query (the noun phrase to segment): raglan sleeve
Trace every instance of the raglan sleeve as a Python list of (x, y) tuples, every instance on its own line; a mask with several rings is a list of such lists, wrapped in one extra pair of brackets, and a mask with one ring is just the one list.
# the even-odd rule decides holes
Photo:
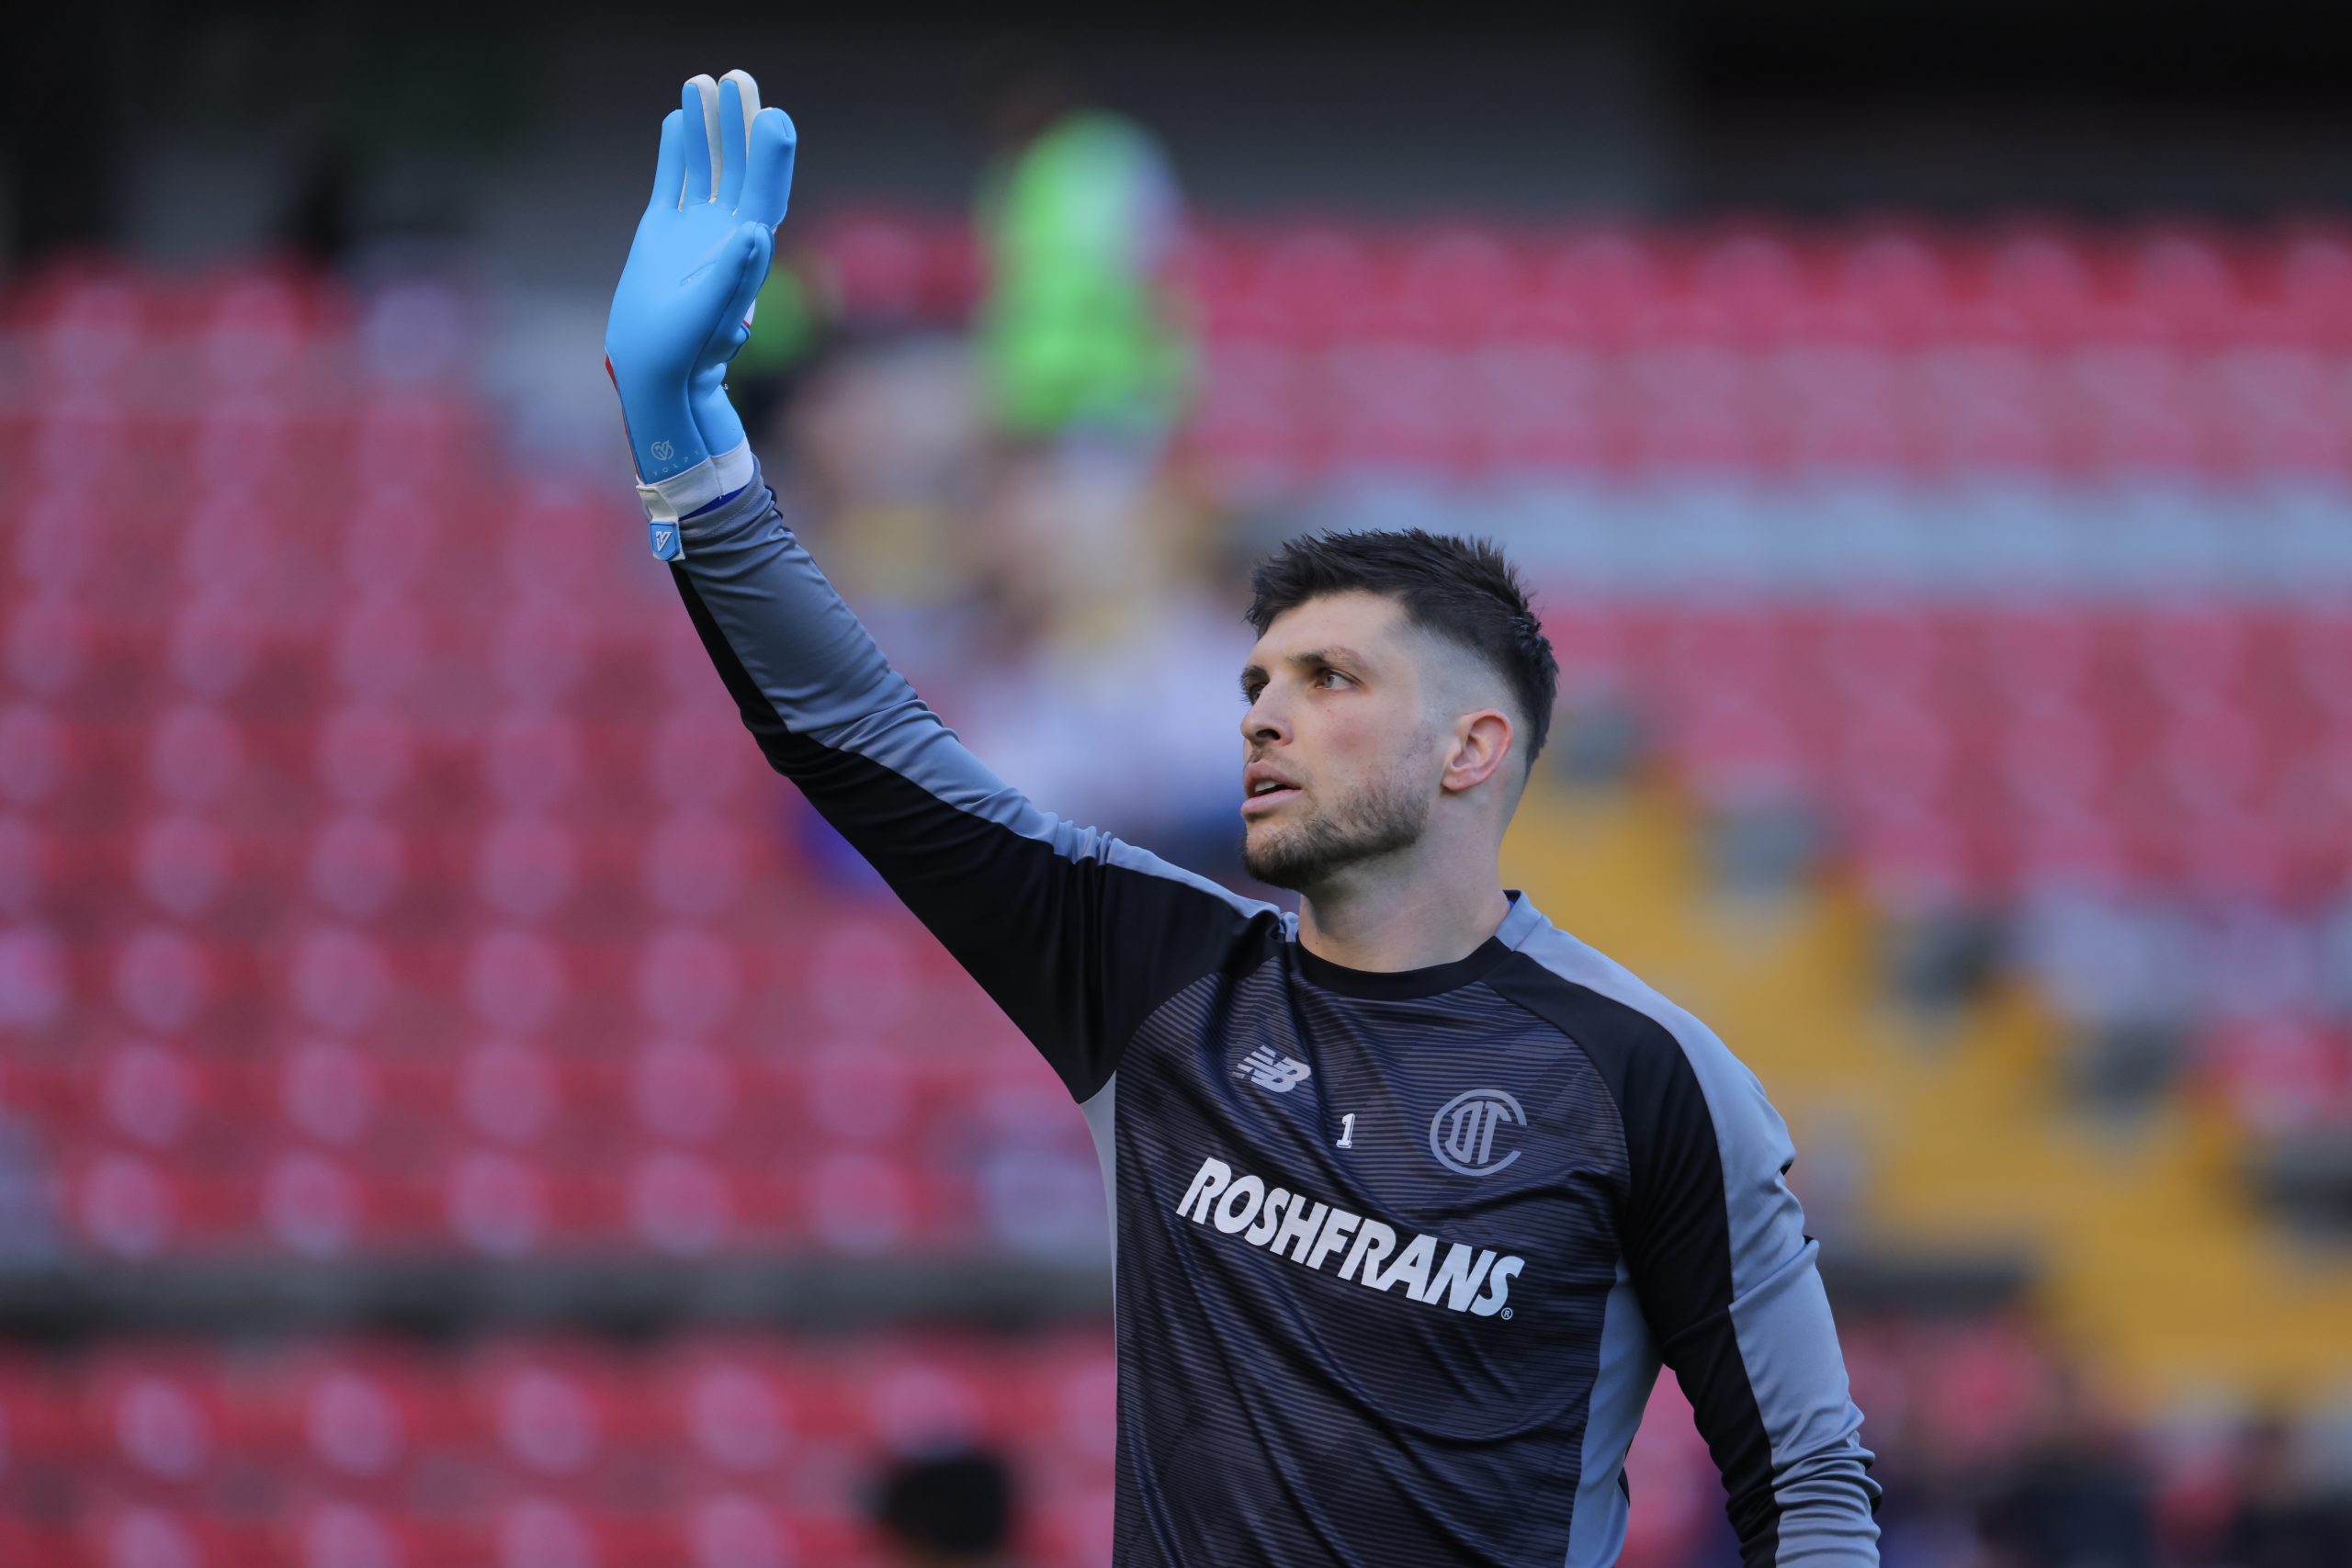
[(1089, 1100), (1110, 1080), (1127, 1038), (1159, 1002), (1280, 925), (1280, 914), (1106, 834), (1057, 818), (992, 774), (896, 671), (785, 522), (757, 469), (748, 488), (679, 523), (683, 554), (670, 568), (689, 617), (741, 718), (774, 769), (793, 783), (1040, 1050), (1078, 1100)]
[(1674, 1370), (1726, 1489), (1726, 1509), (1747, 1568), (1876, 1564), (1879, 1496), (1826, 1291), (1817, 1266), (1818, 1246), (1785, 1179), (1795, 1155), (1787, 1129), (1755, 1077), (1713, 1034), (1685, 1014), (1672, 1031), (1680, 1047), (1645, 1052), (1631, 1075), (1627, 1126), (1632, 1183), (1627, 1226), (1628, 1267), (1664, 1363)]

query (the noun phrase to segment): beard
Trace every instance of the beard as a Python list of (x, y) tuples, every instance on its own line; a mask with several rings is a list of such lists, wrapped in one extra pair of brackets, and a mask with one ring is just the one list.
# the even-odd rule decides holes
[(1295, 891), (1308, 890), (1343, 869), (1411, 847), (1426, 831), (1435, 801), (1430, 786), (1410, 765), (1400, 765), (1334, 811), (1309, 814), (1302, 820), (1283, 824), (1270, 822), (1253, 831), (1245, 826), (1239, 851), (1243, 867), (1250, 876), (1267, 886)]

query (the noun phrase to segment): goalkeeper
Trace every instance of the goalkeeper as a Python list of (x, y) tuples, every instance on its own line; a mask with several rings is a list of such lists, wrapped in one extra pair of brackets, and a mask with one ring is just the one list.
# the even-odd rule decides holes
[(1500, 886), (1499, 845), (1547, 727), (1557, 668), (1512, 569), (1491, 546), (1421, 533), (1332, 535), (1291, 543), (1254, 574), (1238, 807), (1250, 874), (1301, 895), (1296, 915), (1240, 897), (1113, 838), (1055, 818), (990, 774), (897, 673), (781, 520), (722, 387), (785, 213), (796, 138), (737, 72), (693, 80), (662, 126), (654, 186), (613, 301), (606, 342), (654, 547), (756, 741), (1023, 1030), (1068, 1086), (1093, 1132), (1113, 1207), (1119, 1375), (1115, 1558), (1117, 1564), (1600, 1564), (1616, 1559), (1628, 1522), (1623, 1461), (1661, 1363), (1675, 1370), (1721, 1474), (1746, 1563), (1874, 1563), (1877, 1495), (1812, 1241), (1784, 1177), (1794, 1153), (1759, 1084), (1705, 1026)]

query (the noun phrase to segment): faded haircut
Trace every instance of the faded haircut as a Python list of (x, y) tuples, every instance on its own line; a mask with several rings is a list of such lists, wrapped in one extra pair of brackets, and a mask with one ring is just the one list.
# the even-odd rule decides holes
[(1526, 767), (1531, 770), (1546, 739), (1557, 689), (1558, 663), (1516, 569), (1492, 541), (1411, 530), (1322, 533), (1293, 538), (1252, 570), (1252, 600), (1244, 618), (1261, 637), (1277, 616), (1315, 598), (1354, 590), (1374, 592), (1399, 604), (1409, 625), (1473, 655), (1504, 679), (1523, 726)]

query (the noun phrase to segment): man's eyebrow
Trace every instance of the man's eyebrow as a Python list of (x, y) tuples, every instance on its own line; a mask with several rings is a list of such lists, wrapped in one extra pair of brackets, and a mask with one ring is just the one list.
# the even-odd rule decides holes
[[(1311, 667), (1337, 664), (1348, 664), (1363, 668), (1370, 662), (1362, 655), (1345, 646), (1334, 645), (1329, 647), (1302, 650), (1287, 656), (1283, 661), (1295, 666)], [(1265, 669), (1253, 663), (1243, 668), (1238, 678), (1240, 686), (1246, 695), (1253, 679), (1261, 682), (1267, 678)]]

